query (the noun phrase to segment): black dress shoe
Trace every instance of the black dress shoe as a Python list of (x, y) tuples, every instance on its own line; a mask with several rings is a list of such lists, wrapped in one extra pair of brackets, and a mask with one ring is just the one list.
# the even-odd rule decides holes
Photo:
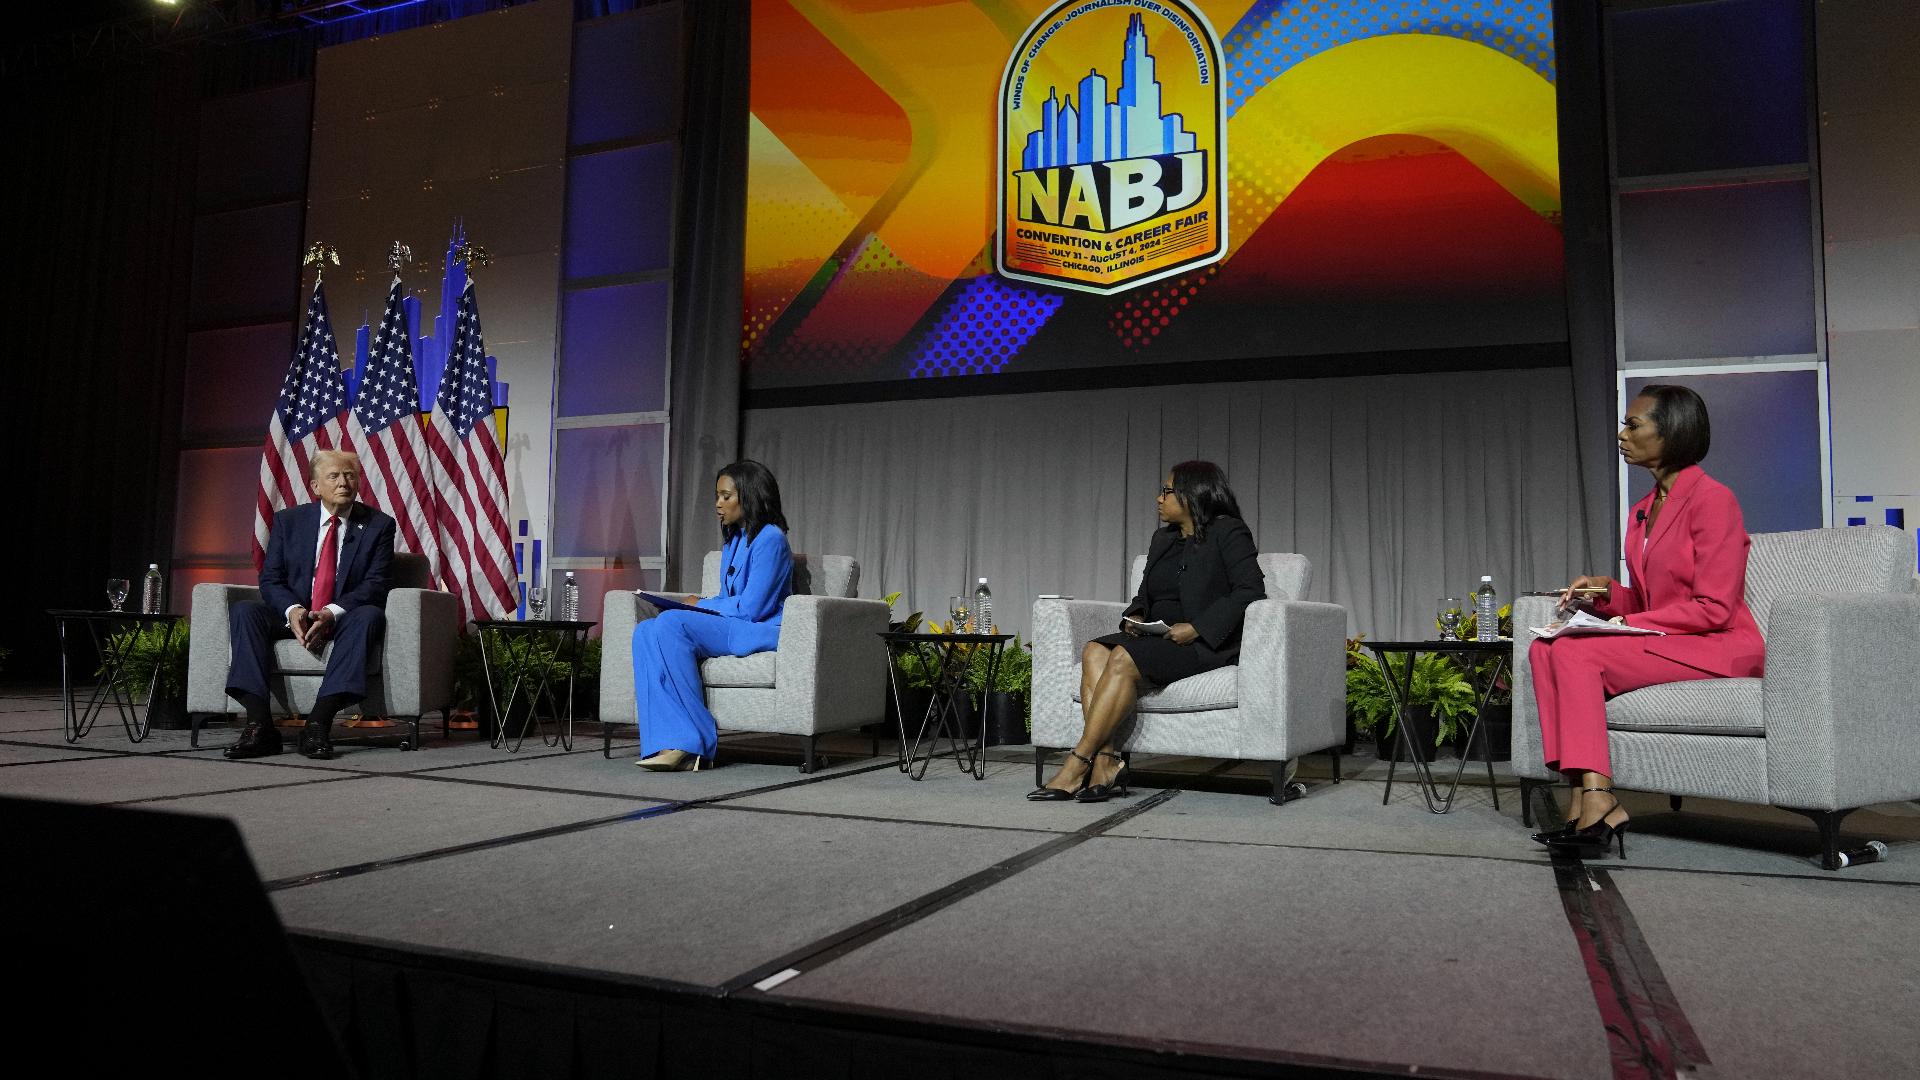
[(331, 760), (334, 756), (330, 741), (330, 724), (325, 724), (315, 721), (310, 721), (304, 725), (298, 740), (298, 751), (302, 756), (317, 760)]
[(282, 739), (277, 729), (270, 723), (263, 725), (250, 722), (243, 730), (237, 742), (224, 751), (224, 757), (237, 760), (274, 756), (282, 752)]

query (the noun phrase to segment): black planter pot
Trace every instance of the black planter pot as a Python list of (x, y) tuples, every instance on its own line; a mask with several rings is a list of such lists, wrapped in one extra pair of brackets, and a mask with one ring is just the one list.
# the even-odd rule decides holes
[(174, 730), (183, 730), (190, 727), (190, 718), (186, 708), (185, 696), (182, 694), (176, 697), (162, 697), (151, 700), (147, 707), (147, 716), (149, 727), (153, 729)]
[(1026, 723), (1026, 696), (1017, 692), (993, 692), (986, 695), (985, 710), (986, 717), (985, 746), (1026, 744), (1030, 738)]
[[(1482, 717), (1480, 738), (1475, 740), (1470, 759), (1477, 762), (1494, 761), (1507, 761), (1511, 758), (1512, 708), (1510, 702), (1488, 705)], [(1467, 753), (1464, 741), (1460, 752)]]
[(931, 690), (921, 687), (908, 687), (900, 689), (900, 697), (897, 704), (890, 688), (885, 700), (886, 714), (883, 733), (897, 736), (902, 727), (902, 712), (904, 712), (904, 724), (905, 736), (910, 743), (919, 728), (931, 701)]
[[(1405, 710), (1403, 719), (1420, 760), (1431, 762), (1436, 756), (1435, 738), (1437, 731), (1435, 719), (1430, 708), (1426, 706), (1412, 706)], [(1384, 734), (1384, 724), (1375, 729), (1385, 741), (1378, 749), (1379, 760), (1409, 761), (1398, 730), (1389, 735)]]

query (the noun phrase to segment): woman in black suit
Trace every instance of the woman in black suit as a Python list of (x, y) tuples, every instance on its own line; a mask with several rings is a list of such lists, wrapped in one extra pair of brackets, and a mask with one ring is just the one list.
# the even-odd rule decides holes
[[(1174, 465), (1160, 490), (1156, 505), (1164, 527), (1155, 532), (1138, 592), (1125, 611), (1119, 632), (1093, 640), (1083, 648), (1081, 690), (1083, 734), (1054, 778), (1028, 794), (1029, 800), (1098, 802), (1126, 792), (1123, 760), (1115, 747), (1117, 726), (1131, 713), (1140, 689), (1164, 686), (1177, 680), (1236, 662), (1246, 606), (1266, 596), (1254, 542), (1223, 471), (1211, 462), (1189, 461)], [(1144, 623), (1165, 622), (1170, 628), (1162, 637), (1143, 632), (1125, 620), (1130, 616)]]

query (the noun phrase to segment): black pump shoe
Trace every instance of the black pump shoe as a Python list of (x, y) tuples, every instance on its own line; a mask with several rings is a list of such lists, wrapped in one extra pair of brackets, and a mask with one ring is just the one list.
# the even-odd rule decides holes
[(1559, 828), (1533, 833), (1531, 838), (1536, 842), (1543, 844), (1551, 844), (1557, 839), (1572, 836), (1576, 831), (1576, 826), (1574, 820), (1568, 818)]
[(1072, 757), (1079, 759), (1088, 766), (1088, 772), (1083, 775), (1078, 787), (1070, 790), (1045, 786), (1038, 787), (1026, 795), (1027, 800), (1039, 802), (1046, 801), (1072, 801), (1087, 789), (1087, 778), (1091, 773), (1093, 760), (1068, 749), (1067, 753)]
[[(1585, 827), (1572, 830), (1564, 836), (1555, 836), (1542, 841), (1553, 853), (1573, 855), (1584, 858), (1603, 856), (1617, 841), (1620, 859), (1624, 861), (1624, 835), (1630, 824), (1630, 819), (1624, 820), (1617, 825), (1609, 825), (1604, 818), (1621, 806), (1616, 796), (1612, 805), (1600, 819)], [(1586, 791), (1612, 793), (1612, 788), (1593, 788)]]
[(335, 757), (330, 742), (330, 725), (309, 720), (304, 726), (300, 734), (297, 745), (298, 751), (304, 757), (317, 760), (329, 760)]
[(1102, 750), (1097, 752), (1097, 756), (1104, 756), (1122, 762), (1112, 781), (1102, 784), (1086, 786), (1074, 796), (1078, 802), (1087, 803), (1102, 802), (1116, 796), (1125, 796), (1131, 793), (1128, 787), (1130, 767), (1120, 753)]

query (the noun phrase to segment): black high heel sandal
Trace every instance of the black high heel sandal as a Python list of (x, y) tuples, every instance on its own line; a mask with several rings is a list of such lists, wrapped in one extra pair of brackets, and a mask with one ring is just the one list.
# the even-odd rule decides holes
[[(1620, 859), (1624, 861), (1624, 835), (1632, 819), (1624, 820), (1616, 826), (1607, 824), (1605, 818), (1621, 806), (1616, 795), (1611, 806), (1594, 824), (1574, 830), (1564, 837), (1554, 837), (1543, 841), (1553, 852), (1571, 854), (1584, 858), (1604, 855), (1617, 841)], [(1613, 788), (1588, 788), (1585, 792), (1613, 793)]]
[(1092, 759), (1068, 749), (1067, 754), (1084, 762), (1088, 768), (1087, 773), (1083, 775), (1078, 787), (1070, 790), (1045, 786), (1038, 787), (1025, 795), (1028, 801), (1068, 801), (1076, 799), (1087, 787), (1087, 782), (1094, 764)]
[[(1535, 842), (1543, 844), (1550, 844), (1557, 838), (1571, 837), (1575, 832), (1578, 813), (1570, 813), (1559, 827), (1534, 833), (1530, 836)], [(1576, 786), (1574, 789), (1577, 794), (1583, 790)], [(1569, 811), (1573, 810), (1570, 803)]]
[(1076, 801), (1083, 803), (1103, 802), (1117, 795), (1124, 796), (1130, 794), (1128, 787), (1130, 767), (1120, 753), (1102, 750), (1096, 752), (1096, 756), (1106, 756), (1122, 763), (1112, 781), (1105, 784), (1085, 786), (1075, 797)]

